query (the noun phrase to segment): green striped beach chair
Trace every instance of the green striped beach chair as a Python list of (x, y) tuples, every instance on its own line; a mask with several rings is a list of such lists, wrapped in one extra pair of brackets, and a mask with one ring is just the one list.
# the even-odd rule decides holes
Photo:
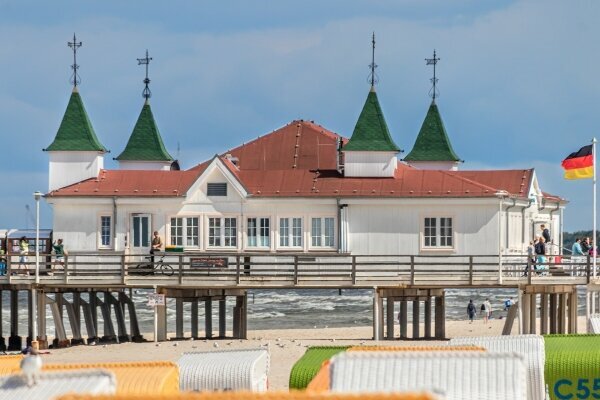
[(319, 371), (324, 361), (329, 360), (332, 356), (345, 351), (351, 346), (315, 346), (313, 347), (309, 347), (305, 353), (293, 366), (290, 374), (289, 385), (289, 389), (295, 389), (304, 390)]
[(544, 335), (546, 352), (545, 377), (551, 399), (561, 400), (566, 399), (600, 399), (600, 335), (585, 334), (579, 335)]

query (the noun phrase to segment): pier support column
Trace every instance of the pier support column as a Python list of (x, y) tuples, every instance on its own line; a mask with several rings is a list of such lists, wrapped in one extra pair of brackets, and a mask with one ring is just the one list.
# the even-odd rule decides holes
[(207, 339), (211, 339), (213, 335), (212, 320), (212, 299), (208, 297), (205, 301), (205, 336)]
[(386, 324), (387, 334), (386, 336), (387, 340), (394, 340), (394, 320), (395, 322), (394, 313), (394, 306), (395, 302), (393, 297), (388, 297), (386, 307)]
[(85, 344), (85, 340), (81, 336), (81, 293), (77, 292), (72, 293), (73, 298), (72, 309), (72, 317), (70, 322), (72, 325), (72, 331), (76, 331), (79, 332), (79, 338), (72, 337), (71, 344), (74, 345)]
[(9, 351), (16, 351), (21, 350), (22, 344), (22, 338), (18, 334), (18, 290), (10, 290), (10, 334), (8, 348)]
[(195, 339), (199, 337), (198, 315), (198, 299), (194, 299), (191, 303), (191, 337)]
[(225, 338), (226, 336), (226, 299), (224, 298), (220, 300), (218, 300), (219, 308), (219, 337), (221, 338)]
[(157, 330), (157, 341), (167, 341), (167, 319), (166, 304), (164, 305), (160, 305), (156, 306)]
[(407, 337), (408, 325), (408, 304), (406, 300), (401, 300), (400, 303), (400, 315), (399, 319), (400, 325), (400, 338), (402, 339), (406, 339)]
[(530, 316), (531, 306), (530, 307), (531, 299), (531, 295), (526, 293), (522, 295), (522, 305), (521, 309), (522, 315), (522, 334), (530, 334), (530, 324), (531, 320)]
[(550, 312), (549, 319), (549, 328), (550, 334), (556, 334), (557, 332), (557, 294), (553, 293), (549, 293), (549, 314)]
[(548, 320), (549, 316), (548, 309), (549, 308), (548, 301), (548, 297), (549, 297), (547, 293), (542, 293), (540, 296), (540, 304), (541, 308), (540, 315), (540, 334), (544, 335), (548, 333)]
[(432, 309), (431, 300), (429, 297), (424, 303), (424, 337), (429, 340), (432, 336), (431, 327), (431, 313)]
[(89, 291), (89, 302), (91, 321), (93, 325), (94, 331), (96, 332), (96, 336), (100, 335), (99, 334), (98, 329), (98, 313), (97, 315), (98, 299), (97, 294), (95, 291), (91, 291), (90, 293)]
[(577, 291), (575, 287), (573, 292), (568, 295), (568, 310), (569, 316), (568, 333), (572, 334), (576, 334), (578, 329), (578, 311), (577, 313), (578, 305)]
[(176, 315), (175, 319), (176, 325), (175, 340), (180, 340), (184, 339), (184, 328), (183, 319), (184, 315), (183, 308), (183, 298), (179, 297), (175, 299), (176, 303), (176, 307), (175, 309)]
[(562, 334), (566, 333), (566, 293), (559, 293), (558, 296), (558, 333)]
[(415, 300), (413, 301), (412, 318), (412, 338), (417, 340), (420, 336), (420, 302), (419, 300)]
[(33, 298), (32, 291), (36, 289), (31, 289), (27, 291), (27, 318), (28, 316), (27, 328), (28, 336), (27, 334), (26, 342), (27, 346), (31, 346), (32, 340), (36, 340), (33, 337), (33, 321), (34, 317), (33, 312)]
[(443, 292), (440, 296), (435, 296), (435, 338), (439, 340), (446, 338), (445, 329), (445, 296)]
[(380, 295), (378, 290), (374, 287), (373, 294), (373, 340), (379, 341), (383, 339), (382, 330), (382, 326), (383, 322), (380, 317), (382, 314), (382, 303)]
[(537, 296), (535, 293), (530, 295), (531, 296), (530, 301), (530, 313), (529, 311), (530, 321), (529, 326), (530, 328), (529, 333), (532, 334), (536, 334), (537, 328)]
[(44, 349), (48, 349), (48, 345), (46, 323), (46, 295), (41, 289), (37, 295), (37, 307), (38, 329), (38, 345), (40, 350)]

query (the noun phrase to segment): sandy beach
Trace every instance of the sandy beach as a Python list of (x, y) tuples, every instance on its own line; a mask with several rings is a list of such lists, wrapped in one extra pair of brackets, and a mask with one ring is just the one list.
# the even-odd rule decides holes
[[(434, 341), (372, 341), (372, 327), (332, 328), (319, 327), (311, 329), (298, 329), (249, 331), (248, 340), (225, 339), (221, 340), (193, 340), (156, 343), (126, 343), (109, 345), (77, 346), (63, 349), (49, 350), (50, 354), (44, 355), (44, 362), (55, 363), (168, 360), (176, 361), (184, 351), (208, 351), (218, 349), (236, 349), (266, 346), (270, 349), (271, 363), (269, 381), (271, 390), (284, 390), (288, 388), (289, 373), (293, 365), (304, 353), (308, 346), (323, 345), (356, 345), (365, 344), (388, 345), (417, 345), (443, 343)], [(448, 337), (468, 336), (501, 335), (505, 320), (492, 319), (487, 325), (481, 320), (477, 320), (471, 324), (467, 321), (446, 321), (446, 332)], [(585, 317), (579, 317), (579, 333), (585, 332)], [(516, 322), (513, 327), (513, 335), (519, 331)], [(399, 328), (396, 324), (396, 337), (399, 337)], [(148, 334), (144, 336), (151, 341), (152, 335)]]

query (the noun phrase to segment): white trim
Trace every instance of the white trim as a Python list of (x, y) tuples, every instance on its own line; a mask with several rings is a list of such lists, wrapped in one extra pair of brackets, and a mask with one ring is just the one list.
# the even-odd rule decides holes
[[(243, 223), (244, 231), (244, 244), (243, 248), (247, 250), (260, 251), (274, 251), (275, 247), (273, 229), (273, 215), (265, 214), (256, 214), (245, 214)], [(262, 246), (258, 245), (259, 232), (260, 226), (256, 225), (257, 233), (257, 246), (252, 246), (248, 245), (248, 219), (252, 218), (257, 219), (257, 224), (260, 219), (265, 218), (269, 218), (269, 246)]]
[[(305, 233), (305, 216), (301, 214), (281, 214), (276, 216), (277, 223), (275, 235), (275, 250), (299, 250), (304, 251), (306, 242)], [(288, 219), (290, 223), (288, 227), (289, 230), (288, 237), (290, 245), (286, 246), (280, 245), (280, 239), (281, 219)], [(297, 219), (298, 217), (301, 221), (301, 236), (300, 234), (301, 246), (296, 246), (292, 245), (294, 236), (293, 235), (293, 219)]]
[[(240, 221), (241, 219), (240, 215), (236, 214), (220, 214), (213, 213), (209, 214), (204, 214), (205, 226), (205, 230), (204, 249), (207, 251), (215, 250), (222, 251), (237, 251), (241, 249), (241, 242), (243, 237), (241, 233)], [(219, 218), (221, 221), (221, 228), (220, 241), (224, 244), (225, 240), (224, 231), (225, 233), (224, 218), (232, 218), (236, 220), (236, 246), (227, 246), (223, 245), (219, 246), (213, 246), (209, 245), (209, 231), (210, 227), (209, 218)]]
[[(309, 214), (307, 218), (308, 231), (308, 251), (326, 251), (337, 250), (337, 239), (339, 234), (337, 224), (337, 216), (330, 214)], [(323, 244), (325, 240), (325, 227), (324, 218), (333, 218), (333, 246), (328, 246), (324, 245), (318, 246), (314, 246), (312, 243), (313, 236), (312, 227), (312, 222), (313, 218), (317, 218), (321, 220), (321, 239)]]
[[(182, 214), (178, 215), (176, 214), (174, 215), (167, 215), (165, 223), (166, 227), (165, 231), (165, 237), (166, 235), (164, 246), (180, 246), (178, 245), (173, 245), (171, 241), (172, 237), (171, 228), (172, 228), (171, 219), (176, 218), (180, 218), (183, 220), (182, 229), (182, 243), (181, 247), (185, 250), (190, 249), (197, 250), (201, 250), (202, 248), (203, 237), (201, 236), (202, 232), (202, 214)], [(196, 218), (198, 221), (197, 230), (198, 228), (198, 246), (186, 246), (187, 238), (187, 231), (186, 233), (187, 225), (186, 218)]]
[[(419, 224), (419, 253), (436, 252), (456, 252), (457, 247), (456, 238), (457, 240), (456, 229), (456, 215), (452, 213), (433, 212), (435, 213), (421, 213), (419, 216), (420, 219)], [(440, 218), (450, 218), (452, 221), (452, 246), (443, 246), (439, 245), (433, 246), (425, 246), (425, 218), (436, 218), (436, 241), (441, 243), (441, 227)]]
[[(114, 238), (115, 222), (112, 214), (108, 212), (99, 212), (97, 216), (97, 231), (96, 229), (97, 237), (97, 246), (98, 250), (112, 250), (114, 247)], [(109, 245), (102, 245), (102, 218), (105, 217), (111, 218), (110, 219)]]
[(188, 190), (186, 194), (186, 199), (181, 203), (184, 205), (189, 203), (188, 199), (195, 193), (200, 190), (201, 187), (205, 182), (207, 178), (215, 169), (219, 170), (228, 182), (242, 198), (247, 197), (248, 193), (236, 176), (231, 173), (228, 167), (224, 165), (223, 161), (218, 157), (214, 157), (210, 163), (200, 176), (196, 180)]

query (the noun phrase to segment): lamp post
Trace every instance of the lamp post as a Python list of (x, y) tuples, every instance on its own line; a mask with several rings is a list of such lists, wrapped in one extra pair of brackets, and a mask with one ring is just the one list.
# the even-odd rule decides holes
[(36, 202), (36, 229), (35, 252), (35, 284), (32, 290), (32, 312), (33, 316), (32, 321), (32, 337), (31, 346), (36, 349), (39, 349), (38, 334), (38, 321), (37, 298), (37, 286), (39, 283), (39, 213), (39, 203), (43, 193), (36, 191), (33, 195)]

